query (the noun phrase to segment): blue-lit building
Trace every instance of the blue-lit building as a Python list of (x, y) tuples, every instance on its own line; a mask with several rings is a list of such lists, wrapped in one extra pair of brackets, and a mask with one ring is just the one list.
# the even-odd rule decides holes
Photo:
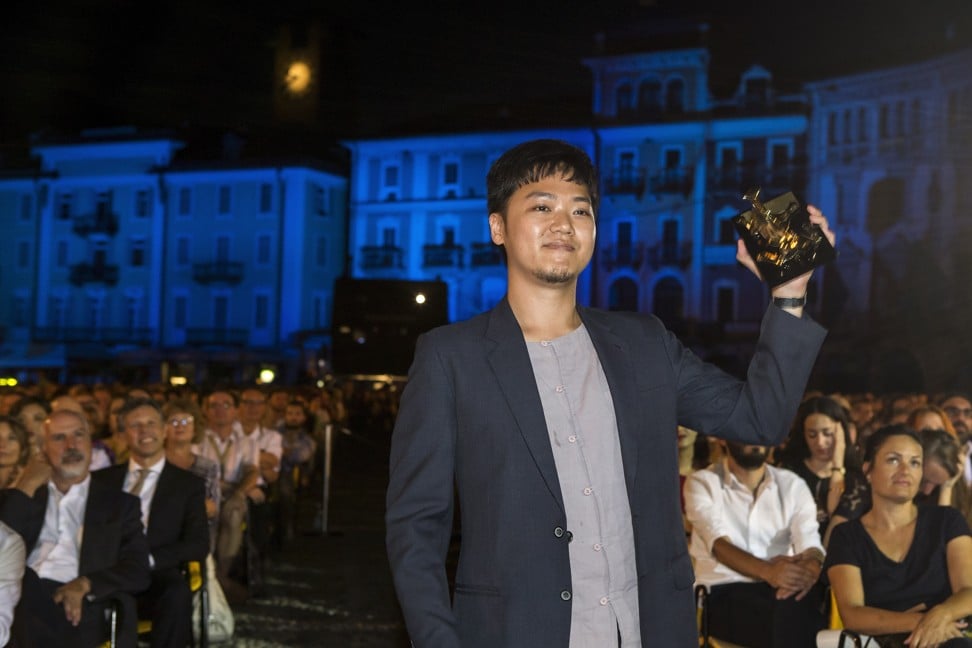
[[(250, 379), (259, 368), (271, 366), (290, 380), (324, 368), (332, 321), (335, 278), (441, 280), (446, 286), (449, 320), (462, 320), (493, 306), (506, 292), (501, 251), (489, 241), (484, 175), (504, 150), (527, 139), (553, 136), (587, 150), (602, 172), (596, 257), (579, 281), (579, 301), (602, 308), (653, 312), (704, 354), (736, 369), (748, 357), (767, 299), (767, 288), (735, 263), (735, 233), (730, 218), (747, 208), (742, 192), (759, 185), (765, 198), (790, 189), (823, 208), (840, 237), (838, 261), (814, 277), (810, 311), (836, 332), (820, 363), (835, 387), (880, 386), (873, 371), (919, 374), (930, 385), (958, 384), (971, 376), (972, 348), (962, 326), (972, 320), (967, 278), (972, 275), (972, 228), (966, 216), (972, 206), (972, 50), (928, 61), (779, 90), (769, 69), (753, 65), (730, 84), (713, 85), (707, 49), (605, 54), (583, 60), (592, 77), (590, 120), (567, 126), (404, 135), (344, 141), (349, 166), (331, 163), (332, 151), (317, 160), (186, 154), (191, 145), (173, 134), (151, 135), (130, 130), (91, 132), (75, 140), (37, 141), (30, 147), (37, 164), (0, 178), (0, 255), (0, 370), (71, 369), (74, 375), (121, 369), (141, 378)], [(951, 317), (917, 318), (916, 313), (945, 311)]]
[(141, 381), (183, 376), (191, 380), (246, 379), (269, 367), (291, 379), (315, 358), (329, 336), (333, 282), (344, 270), (347, 177), (323, 163), (276, 161), (186, 161), (178, 156), (185, 144), (170, 134), (148, 135), (128, 128), (88, 132), (78, 139), (36, 142), (31, 148), (36, 167), (0, 180), (0, 216), (4, 223), (7, 264), (0, 278), (0, 304), (8, 305), (0, 364), (7, 372), (71, 366), (73, 374), (97, 376), (119, 371)]

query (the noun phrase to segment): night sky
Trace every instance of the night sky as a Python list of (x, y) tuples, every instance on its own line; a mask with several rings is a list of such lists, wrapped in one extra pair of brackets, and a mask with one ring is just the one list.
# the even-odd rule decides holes
[[(16, 1), (0, 25), (0, 81), (4, 89), (0, 110), (0, 156), (26, 144), (28, 133), (75, 133), (82, 128), (124, 125), (177, 128), (197, 125), (253, 131), (272, 125), (273, 53), (281, 25), (291, 25), (297, 35), (315, 19), (326, 31), (319, 129), (338, 137), (396, 134), (444, 128), (466, 130), (497, 122), (510, 127), (582, 122), (589, 115), (590, 75), (579, 61), (595, 52), (595, 33), (604, 32), (608, 52), (705, 43), (712, 51), (712, 89), (718, 94), (729, 93), (743, 70), (754, 62), (769, 67), (779, 87), (796, 88), (803, 81), (901, 63), (972, 44), (972, 0), (753, 0), (599, 0), (462, 2), (443, 0), (415, 3), (368, 0), (347, 3), (282, 0), (275, 2), (214, 2), (181, 0), (153, 3), (100, 0)], [(702, 20), (710, 25), (703, 38), (695, 25)]]

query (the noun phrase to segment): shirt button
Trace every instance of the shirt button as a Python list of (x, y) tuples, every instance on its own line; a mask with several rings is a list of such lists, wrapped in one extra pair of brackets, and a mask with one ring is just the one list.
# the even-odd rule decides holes
[(560, 538), (564, 536), (564, 529), (559, 526), (554, 529), (554, 533), (555, 537)]
[(571, 592), (567, 590), (563, 590), (560, 594), (562, 600), (567, 601), (571, 600)]
[(593, 547), (594, 551), (598, 552), (601, 551), (602, 547), (602, 545), (600, 544), (594, 544)]
[(557, 393), (561, 393), (564, 392), (565, 389), (563, 385), (560, 385), (556, 386), (555, 390)]
[(540, 342), (541, 346), (546, 347), (550, 345), (550, 342), (546, 340), (543, 340)]
[(568, 438), (568, 442), (571, 443), (576, 443), (576, 441), (577, 439), (575, 435), (570, 435)]
[(584, 487), (583, 494), (586, 496), (588, 496), (592, 494), (592, 488), (588, 487), (586, 487), (585, 489)]
[(602, 597), (599, 601), (600, 605), (604, 606), (608, 604), (609, 600), (607, 597)]

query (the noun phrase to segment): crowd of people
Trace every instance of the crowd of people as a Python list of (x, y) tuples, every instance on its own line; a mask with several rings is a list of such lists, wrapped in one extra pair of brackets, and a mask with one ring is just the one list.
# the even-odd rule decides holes
[(827, 626), (828, 605), (835, 605), (845, 628), (870, 636), (880, 646), (972, 646), (965, 619), (972, 614), (972, 461), (972, 401), (968, 394), (900, 394), (879, 398), (872, 395), (813, 394), (803, 399), (784, 446), (772, 448), (701, 438), (680, 445), (685, 517), (698, 583), (706, 587), (708, 633), (743, 646), (816, 646), (817, 632)]
[(151, 646), (183, 647), (190, 644), (193, 600), (185, 570), (191, 562), (210, 574), (211, 600), (234, 602), (261, 595), (264, 560), (287, 546), (297, 530), (297, 497), (306, 491), (320, 463), (327, 426), (372, 425), (390, 429), (395, 400), (391, 389), (357, 389), (355, 382), (327, 389), (235, 387), (220, 386), (204, 391), (191, 388), (137, 387), (114, 384), (60, 386), (44, 383), (0, 391), (0, 646), (99, 645), (109, 634), (105, 613), (113, 607), (118, 613), (118, 645), (135, 645), (136, 620), (152, 620)]

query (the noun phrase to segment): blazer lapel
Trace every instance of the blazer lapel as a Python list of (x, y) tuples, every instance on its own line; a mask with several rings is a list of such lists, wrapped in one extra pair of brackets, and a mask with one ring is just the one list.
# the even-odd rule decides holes
[(564, 505), (546, 423), (529, 354), (520, 328), (505, 297), (491, 312), (485, 336), (495, 344), (488, 354), (488, 360), (498, 379), (498, 383), (536, 465), (560, 509), (564, 511)]
[(626, 484), (629, 493), (633, 492), (637, 463), (637, 438), (636, 431), (640, 425), (637, 419), (637, 396), (635, 372), (631, 354), (623, 340), (613, 332), (607, 321), (596, 312), (580, 307), (578, 311), (592, 341), (596, 351), (610, 390), (614, 407)]

